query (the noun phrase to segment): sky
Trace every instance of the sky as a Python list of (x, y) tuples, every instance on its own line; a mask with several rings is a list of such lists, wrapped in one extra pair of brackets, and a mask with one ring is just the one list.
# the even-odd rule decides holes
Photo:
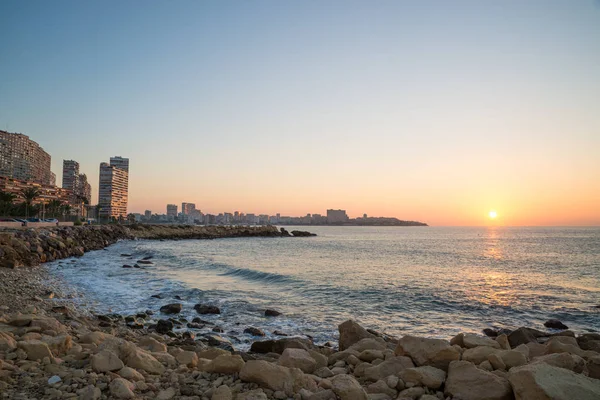
[[(243, 212), (290, 215), (325, 214), (327, 208), (345, 209), (350, 216), (390, 216), (437, 225), (600, 225), (600, 4), (599, 0), (431, 1), (182, 1), (29, 1), (1, 0), (0, 9), (0, 129), (27, 134), (52, 155), (52, 168), (61, 183), (62, 159), (77, 160), (93, 185), (93, 203), (97, 202), (99, 163), (117, 155), (130, 158), (129, 212), (166, 213), (166, 203), (194, 202), (204, 213)], [(495, 221), (488, 217), (490, 209), (498, 212)]]

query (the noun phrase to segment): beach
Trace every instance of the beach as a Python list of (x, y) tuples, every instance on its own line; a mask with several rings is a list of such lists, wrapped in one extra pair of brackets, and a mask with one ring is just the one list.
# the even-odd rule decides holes
[[(220, 310), (212, 304), (197, 304), (191, 307), (173, 298), (154, 298), (158, 309), (133, 314), (91, 313), (85, 291), (49, 272), (47, 265), (0, 269), (0, 398), (159, 399), (357, 399), (506, 399), (563, 398), (594, 399), (600, 396), (600, 334), (569, 330), (559, 321), (545, 321), (548, 326), (522, 327), (514, 329), (489, 329), (484, 333), (459, 333), (445, 339), (423, 335), (392, 335), (378, 331), (349, 319), (322, 329), (336, 331), (335, 341), (316, 343), (310, 336), (299, 334), (284, 336), (242, 324), (239, 329), (255, 338), (245, 346), (231, 342), (211, 320)], [(256, 317), (273, 321), (287, 318), (276, 309), (255, 309)], [(53, 261), (66, 267), (77, 264), (76, 258)], [(154, 258), (136, 257), (136, 261), (147, 261), (151, 266)], [(107, 251), (89, 246), (91, 253)], [(204, 329), (185, 329), (191, 324)], [(551, 383), (543, 377), (553, 376)]]

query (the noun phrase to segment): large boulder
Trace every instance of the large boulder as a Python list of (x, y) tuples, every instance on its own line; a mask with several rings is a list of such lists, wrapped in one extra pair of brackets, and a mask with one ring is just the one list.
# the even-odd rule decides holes
[(220, 309), (216, 306), (211, 305), (195, 304), (194, 308), (198, 314), (219, 314), (221, 313)]
[(284, 339), (275, 340), (257, 341), (252, 343), (250, 350), (252, 352), (265, 354), (268, 353), (275, 353), (282, 354), (285, 349), (290, 348), (298, 348), (306, 350), (312, 349), (313, 345), (310, 340), (302, 338), (282, 338)]
[(284, 351), (278, 361), (279, 365), (291, 368), (298, 368), (306, 373), (312, 373), (315, 371), (317, 363), (315, 359), (311, 356), (309, 352), (303, 349), (288, 348), (284, 350)]
[(230, 374), (239, 373), (245, 363), (240, 355), (232, 355), (229, 353), (220, 355), (215, 358), (207, 365), (206, 370), (210, 372), (218, 373), (223, 374)]
[(429, 339), (406, 335), (400, 339), (394, 353), (400, 356), (408, 356), (414, 361), (417, 366), (432, 366), (446, 371), (450, 362), (460, 359), (460, 353), (456, 348), (452, 347), (448, 341), (437, 339)]
[(332, 389), (337, 396), (338, 396), (340, 400), (368, 400), (369, 398), (364, 390), (361, 386), (356, 379), (349, 375), (341, 374), (337, 375), (331, 379)]
[(449, 395), (462, 400), (512, 400), (513, 396), (511, 386), (507, 380), (493, 373), (488, 372), (478, 368), (472, 363), (465, 361), (452, 361), (449, 366), (447, 378), (444, 391), (447, 396)]
[(582, 373), (587, 363), (580, 357), (576, 355), (568, 353), (554, 353), (537, 357), (532, 360), (530, 364), (535, 364), (544, 363), (553, 366), (570, 370), (577, 373)]
[(400, 378), (407, 384), (412, 384), (412, 386), (424, 386), (433, 389), (439, 389), (445, 381), (446, 377), (445, 371), (429, 366), (421, 366), (423, 367), (408, 368), (400, 372)]
[(109, 372), (117, 371), (123, 368), (124, 364), (118, 357), (115, 353), (109, 350), (103, 350), (95, 354), (91, 358), (91, 366), (94, 371), (102, 373)]
[(362, 339), (369, 338), (377, 340), (378, 339), (383, 342), (383, 340), (368, 332), (361, 326), (353, 320), (347, 320), (338, 326), (339, 334), (339, 349), (343, 351), (347, 349), (355, 343), (356, 343)]
[(462, 355), (462, 360), (468, 361), (478, 365), (483, 362), (487, 360), (490, 355), (498, 353), (502, 350), (487, 346), (481, 346), (470, 349), (465, 350)]
[(525, 400), (529, 399), (542, 400), (595, 400), (600, 399), (600, 380), (590, 378), (580, 374), (575, 373), (566, 369), (557, 367), (543, 363), (533, 363), (524, 366), (512, 369), (509, 373), (509, 379), (517, 400)]
[(26, 352), (28, 360), (42, 360), (46, 357), (53, 360), (53, 355), (47, 344), (41, 341), (37, 340), (18, 341), (18, 347)]
[(160, 312), (166, 314), (176, 314), (181, 312), (182, 308), (182, 304), (180, 303), (172, 303), (174, 304), (169, 304), (165, 305), (160, 308)]
[(10, 335), (8, 333), (0, 332), (0, 352), (9, 352), (16, 349), (17, 347), (17, 343), (15, 339)]
[(242, 381), (260, 384), (274, 391), (281, 391), (285, 393), (289, 396), (292, 396), (302, 388), (316, 388), (314, 381), (303, 374), (301, 370), (294, 368), (289, 368), (261, 360), (252, 360), (245, 363), (240, 371), (239, 376)]
[(376, 381), (383, 379), (391, 375), (397, 375), (406, 369), (414, 367), (414, 365), (410, 357), (402, 356), (398, 356), (389, 359), (382, 362), (377, 365), (371, 367), (367, 367), (364, 372), (364, 376), (367, 380)]
[(515, 348), (521, 344), (526, 344), (530, 342), (536, 342), (537, 337), (543, 337), (547, 335), (544, 333), (534, 329), (523, 327), (521, 327), (516, 330), (512, 332), (508, 335), (508, 338), (511, 348)]

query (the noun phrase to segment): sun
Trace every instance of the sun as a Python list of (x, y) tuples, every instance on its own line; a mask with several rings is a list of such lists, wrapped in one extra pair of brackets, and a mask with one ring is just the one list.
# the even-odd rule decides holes
[(490, 210), (488, 214), (488, 215), (490, 219), (494, 219), (498, 216), (496, 211), (494, 210)]

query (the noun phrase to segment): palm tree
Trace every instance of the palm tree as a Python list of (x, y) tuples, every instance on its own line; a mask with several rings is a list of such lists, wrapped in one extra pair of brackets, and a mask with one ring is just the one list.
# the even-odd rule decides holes
[(47, 207), (49, 215), (51, 215), (55, 219), (60, 212), (60, 209), (62, 204), (61, 201), (57, 200), (53, 200), (49, 202)]
[(68, 204), (65, 204), (61, 206), (63, 216), (66, 218), (68, 214), (69, 215), (70, 215), (72, 207)]
[(21, 191), (21, 195), (24, 199), (24, 202), (26, 210), (26, 218), (30, 217), (29, 216), (29, 209), (31, 206), (34, 200), (40, 195), (40, 191), (38, 188), (32, 187), (33, 188), (28, 188), (24, 189)]
[(17, 196), (13, 193), (0, 191), (0, 206), (1, 214), (4, 216), (8, 216), (10, 215), (14, 200)]

